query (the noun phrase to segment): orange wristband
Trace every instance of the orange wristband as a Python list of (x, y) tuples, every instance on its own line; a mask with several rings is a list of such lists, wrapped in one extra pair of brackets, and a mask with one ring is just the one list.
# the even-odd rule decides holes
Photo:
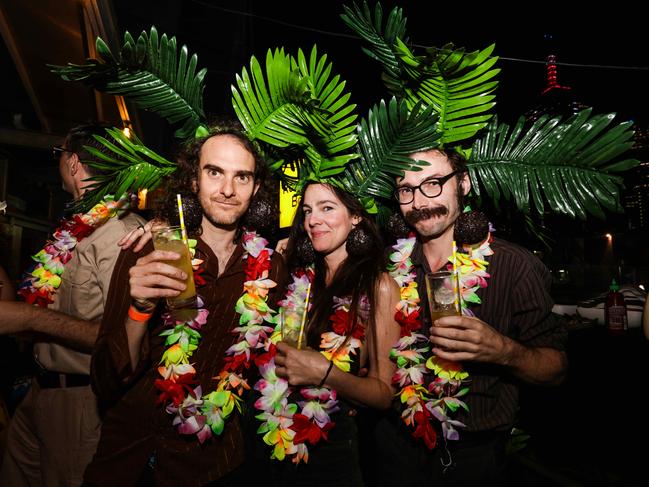
[(145, 313), (138, 311), (132, 304), (129, 308), (128, 312), (128, 316), (133, 320), (139, 322), (147, 322), (151, 317), (153, 313), (152, 312), (148, 313)]

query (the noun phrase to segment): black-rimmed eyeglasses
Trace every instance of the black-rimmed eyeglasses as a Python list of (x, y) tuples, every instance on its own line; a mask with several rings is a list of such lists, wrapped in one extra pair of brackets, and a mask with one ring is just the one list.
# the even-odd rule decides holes
[(62, 146), (52, 146), (52, 158), (57, 162), (60, 157), (60, 155), (64, 152), (68, 152), (72, 153), (75, 152)]
[(428, 198), (434, 198), (439, 196), (442, 192), (444, 184), (454, 176), (465, 171), (453, 171), (453, 172), (442, 177), (428, 179), (416, 186), (403, 186), (399, 187), (393, 192), (396, 199), (401, 205), (411, 203), (414, 199), (415, 190), (419, 189), (422, 194)]

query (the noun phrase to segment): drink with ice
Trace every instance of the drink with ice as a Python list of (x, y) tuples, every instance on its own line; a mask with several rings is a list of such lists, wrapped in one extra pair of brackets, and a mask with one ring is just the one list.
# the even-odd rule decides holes
[(186, 289), (177, 296), (167, 298), (167, 303), (170, 309), (176, 309), (195, 306), (196, 302), (196, 294), (191, 263), (191, 256), (188, 247), (183, 240), (180, 226), (173, 226), (169, 227), (161, 227), (153, 229), (153, 245), (156, 250), (172, 251), (180, 255), (180, 259), (167, 261), (165, 262), (183, 271), (188, 277), (185, 279)]
[(426, 287), (430, 313), (432, 322), (444, 316), (457, 316), (461, 315), (458, 275), (450, 271), (440, 271), (426, 274)]

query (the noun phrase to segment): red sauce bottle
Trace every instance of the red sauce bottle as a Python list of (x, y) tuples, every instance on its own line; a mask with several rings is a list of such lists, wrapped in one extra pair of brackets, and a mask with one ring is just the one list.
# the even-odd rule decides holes
[(623, 294), (619, 290), (619, 286), (613, 278), (605, 303), (605, 324), (609, 333), (615, 335), (621, 335), (626, 333), (628, 329), (627, 311)]

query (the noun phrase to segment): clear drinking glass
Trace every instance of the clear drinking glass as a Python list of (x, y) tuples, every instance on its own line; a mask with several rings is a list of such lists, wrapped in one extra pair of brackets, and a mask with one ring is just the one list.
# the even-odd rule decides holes
[(299, 307), (289, 308), (282, 307), (280, 311), (281, 327), (282, 341), (298, 349), (303, 349), (305, 340), (304, 333), (304, 328), (302, 325), (303, 320), (305, 320), (305, 308), (302, 306)]
[(440, 271), (426, 274), (425, 279), (430, 313), (432, 322), (444, 316), (457, 316), (461, 315), (460, 293), (459, 288), (459, 281), (457, 273), (449, 271)]
[(183, 242), (181, 226), (166, 226), (164, 227), (157, 227), (152, 230), (154, 248), (157, 250), (172, 251), (181, 255), (180, 259), (167, 261), (166, 263), (182, 270), (187, 276), (185, 283), (187, 287), (177, 296), (167, 298), (168, 307), (172, 310), (196, 306), (196, 294), (191, 263), (191, 257), (188, 246)]

